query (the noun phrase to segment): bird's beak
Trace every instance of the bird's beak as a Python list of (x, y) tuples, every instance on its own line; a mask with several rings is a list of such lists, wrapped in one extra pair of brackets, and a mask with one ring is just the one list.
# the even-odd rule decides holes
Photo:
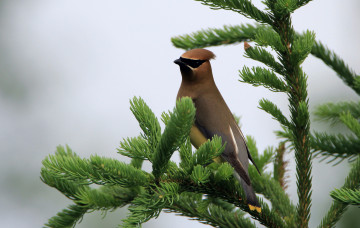
[(177, 59), (173, 62), (178, 65), (179, 65), (181, 71), (187, 71), (185, 72), (190, 71), (191, 71), (191, 68), (185, 63), (180, 59)]
[(187, 66), (183, 61), (182, 63), (181, 59), (177, 59), (173, 62), (176, 64), (180, 66), (181, 67), (187, 67)]
[(191, 72), (192, 70), (190, 67), (179, 58), (180, 59), (177, 59), (173, 62), (178, 65), (179, 65), (180, 69), (182, 73), (185, 72)]

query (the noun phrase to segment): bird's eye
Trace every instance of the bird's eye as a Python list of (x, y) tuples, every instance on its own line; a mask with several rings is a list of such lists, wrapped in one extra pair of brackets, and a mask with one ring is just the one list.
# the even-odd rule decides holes
[(197, 60), (184, 58), (180, 57), (181, 61), (188, 65), (189, 66), (193, 68), (197, 68), (205, 62), (207, 60)]

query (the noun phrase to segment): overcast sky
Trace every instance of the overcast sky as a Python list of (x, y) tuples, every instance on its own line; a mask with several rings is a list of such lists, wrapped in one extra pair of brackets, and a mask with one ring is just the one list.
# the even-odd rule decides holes
[[(129, 109), (129, 100), (134, 96), (141, 96), (158, 116), (164, 111), (172, 110), (181, 80), (179, 68), (172, 62), (184, 52), (172, 46), (169, 38), (206, 28), (254, 22), (234, 12), (221, 10), (214, 11), (193, 0), (124, 1), (54, 0), (3, 0), (0, 6), (0, 140), (2, 158), (0, 162), (0, 219), (1, 227), (40, 227), (51, 217), (71, 202), (58, 192), (42, 183), (39, 177), (42, 160), (49, 154), (53, 153), (57, 145), (68, 145), (83, 158), (95, 154), (125, 160), (115, 152), (121, 139), (139, 135), (140, 129)], [(279, 141), (272, 131), (280, 129), (278, 123), (257, 107), (259, 99), (266, 97), (274, 102), (287, 114), (287, 97), (282, 94), (276, 94), (238, 82), (238, 70), (245, 66), (260, 65), (244, 57), (243, 44), (210, 48), (218, 57), (212, 63), (215, 80), (231, 110), (242, 117), (242, 130), (244, 134), (254, 136), (261, 152), (268, 146), (276, 146)], [(360, 72), (359, 57), (360, 44), (359, 21), (360, 2), (356, 1), (316, 0), (295, 12), (293, 19), (294, 28), (298, 31), (309, 29), (316, 32), (316, 37), (342, 57), (356, 72)], [(303, 64), (304, 70), (308, 75), (310, 110), (319, 104), (330, 101), (358, 100), (358, 96), (343, 83), (335, 74), (319, 60), (311, 56)], [(311, 227), (317, 225), (330, 204), (329, 190), (341, 186), (349, 168), (346, 162), (334, 167), (318, 160), (313, 161), (313, 195)], [(117, 210), (101, 220), (101, 214), (87, 215), (78, 227), (116, 226), (126, 214), (126, 210)], [(145, 227), (206, 227), (198, 222), (163, 213), (158, 219), (150, 221)], [(288, 192), (293, 202), (297, 202), (296, 183), (293, 153), (287, 157), (290, 161), (290, 179)], [(331, 132), (329, 127), (320, 123), (313, 123), (311, 128)], [(174, 155), (173, 160), (178, 161), (178, 155)], [(261, 1), (253, 1), (259, 7)]]

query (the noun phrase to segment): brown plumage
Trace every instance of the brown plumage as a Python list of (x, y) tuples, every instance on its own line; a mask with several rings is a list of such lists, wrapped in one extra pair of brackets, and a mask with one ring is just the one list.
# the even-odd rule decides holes
[(196, 112), (195, 123), (192, 128), (190, 134), (191, 143), (197, 148), (208, 139), (210, 139), (215, 135), (221, 136), (224, 144), (226, 141), (226, 146), (221, 158), (231, 164), (235, 171), (235, 175), (241, 184), (247, 197), (247, 201), (251, 210), (256, 210), (261, 213), (260, 203), (257, 200), (255, 193), (251, 185), (251, 181), (248, 172), (249, 158), (252, 162), (244, 137), (231, 112), (218, 89), (213, 78), (211, 66), (209, 60), (216, 56), (210, 51), (205, 49), (194, 49), (184, 53), (181, 57), (173, 62), (179, 65), (182, 77), (181, 85), (176, 99), (187, 96), (192, 98), (196, 108)]
[(205, 49), (193, 49), (184, 53), (181, 57), (185, 58), (194, 59), (203, 60), (207, 60), (214, 59), (215, 57), (215, 56), (212, 52)]

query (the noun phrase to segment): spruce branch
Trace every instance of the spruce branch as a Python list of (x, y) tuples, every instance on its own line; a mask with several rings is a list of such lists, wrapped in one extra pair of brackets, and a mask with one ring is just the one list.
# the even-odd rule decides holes
[(215, 135), (212, 139), (213, 140), (209, 140), (201, 145), (195, 152), (192, 156), (189, 165), (190, 170), (187, 172), (191, 172), (193, 168), (197, 165), (207, 165), (212, 162), (212, 160), (221, 155), (225, 148), (225, 143), (223, 146), (221, 137), (219, 137)]
[[(55, 168), (45, 164), (41, 171), (41, 180), (48, 185), (55, 188), (61, 192), (67, 197), (75, 202), (77, 205), (71, 205), (55, 216), (49, 219), (48, 223), (44, 226), (51, 227), (73, 227), (82, 217), (88, 210), (106, 210), (123, 206), (127, 204), (133, 199), (134, 191), (129, 191), (126, 189), (119, 187), (104, 186), (98, 189), (91, 189), (88, 184), (92, 182), (88, 180), (79, 178), (77, 179), (69, 178), (65, 173), (61, 174)], [(61, 157), (66, 157), (80, 159), (69, 147), (65, 148), (58, 145), (57, 149), (56, 156)], [(74, 171), (68, 170), (71, 174), (72, 177), (78, 175), (74, 175)], [(62, 166), (61, 160), (58, 165)], [(67, 166), (63, 168), (67, 169)]]
[[(163, 181), (170, 182), (176, 182), (180, 184), (181, 191), (205, 194), (209, 197), (223, 200), (240, 208), (244, 211), (249, 213), (255, 219), (259, 221), (268, 227), (285, 227), (284, 221), (280, 217), (277, 212), (270, 210), (266, 203), (265, 203), (260, 200), (262, 210), (261, 214), (250, 210), (245, 200), (245, 196), (241, 186), (233, 177), (231, 174), (233, 173), (233, 168), (227, 164), (221, 165), (214, 163), (208, 166), (212, 170), (214, 170), (209, 177), (209, 181), (204, 182), (200, 182), (194, 181), (187, 175), (185, 175), (180, 178), (168, 176), (168, 178)], [(225, 173), (224, 171), (221, 175), (218, 171), (219, 166), (225, 168)], [(253, 166), (254, 172), (257, 172)], [(282, 188), (279, 186), (280, 190)], [(215, 174), (213, 173), (215, 170)], [(258, 173), (255, 174), (259, 175)]]
[(342, 203), (347, 204), (353, 205), (360, 206), (360, 192), (359, 190), (355, 190), (343, 188), (341, 189), (336, 189), (331, 192), (330, 195), (332, 198)]
[(289, 162), (284, 160), (284, 156), (286, 151), (285, 147), (285, 143), (280, 143), (279, 147), (277, 148), (274, 160), (274, 171), (273, 175), (275, 180), (278, 181), (283, 190), (285, 191), (287, 187), (287, 183), (286, 178), (289, 176), (285, 175), (285, 174), (287, 170), (286, 168)]
[(118, 161), (114, 159), (105, 158), (97, 156), (93, 156), (89, 159), (81, 159), (80, 157), (72, 155), (72, 151), (68, 152), (68, 156), (62, 154), (63, 147), (58, 147), (58, 153), (49, 156), (43, 160), (43, 168), (42, 172), (50, 174), (58, 180), (70, 180), (89, 185), (93, 183), (101, 185), (118, 185), (123, 187), (142, 186), (147, 184), (148, 180), (148, 175), (146, 175), (144, 171), (139, 170), (130, 165)]
[(239, 71), (240, 77), (241, 79), (238, 81), (246, 83), (251, 84), (254, 86), (263, 86), (271, 91), (276, 92), (285, 92), (287, 91), (287, 87), (285, 83), (285, 82), (278, 78), (274, 72), (270, 70), (260, 67), (254, 67), (250, 70), (248, 67), (244, 66), (242, 71)]
[(254, 40), (258, 45), (267, 47), (268, 46), (272, 47), (273, 50), (278, 51), (286, 51), (285, 47), (283, 45), (280, 37), (279, 34), (274, 31), (273, 28), (272, 28), (268, 26), (264, 26), (260, 27), (257, 27), (257, 31), (255, 35)]
[[(346, 210), (348, 205), (340, 202), (336, 200), (334, 200), (329, 210), (323, 219), (318, 227), (321, 228), (330, 227), (334, 227), (341, 217)], [(360, 181), (360, 161), (359, 156), (355, 162), (354, 162), (350, 171), (349, 174), (345, 180), (345, 182), (342, 188), (351, 189), (358, 188)]]
[(130, 203), (133, 198), (133, 194), (124, 188), (120, 188), (116, 189), (105, 187), (98, 189), (87, 189), (79, 190), (76, 195), (77, 199), (75, 202), (79, 205), (82, 205), (90, 208), (93, 210), (110, 210), (115, 209), (119, 207), (125, 206), (126, 204)]
[(330, 157), (329, 163), (338, 160), (335, 165), (339, 163), (345, 159), (352, 161), (359, 155), (360, 147), (360, 139), (351, 135), (346, 136), (341, 134), (334, 135), (330, 135), (326, 133), (321, 133), (315, 132), (311, 137), (311, 146), (314, 157), (322, 156), (324, 160)]
[(77, 205), (71, 205), (55, 216), (49, 219), (48, 223), (44, 226), (51, 227), (73, 227), (83, 216), (86, 212), (94, 210), (108, 210), (124, 206), (130, 202), (133, 199), (135, 192), (127, 189), (116, 186), (104, 186), (98, 189), (92, 189), (84, 182), (75, 181), (59, 178), (51, 172), (43, 168), (41, 174), (42, 181), (52, 187), (57, 189), (70, 199), (74, 201)]
[(294, 141), (293, 136), (288, 128), (282, 126), (282, 130), (276, 131), (275, 132), (276, 136), (281, 139), (283, 139), (282, 143), (289, 143), (288, 148), (292, 150), (294, 149), (294, 143), (293, 143)]
[(285, 50), (282, 44), (279, 36), (272, 28), (272, 27), (260, 24), (250, 25), (252, 24), (243, 24), (239, 25), (226, 25), (222, 28), (213, 28), (203, 29), (189, 34), (173, 37), (171, 40), (174, 46), (178, 48), (181, 48), (186, 50), (190, 49), (233, 44), (249, 41), (255, 41), (258, 45), (263, 46), (271, 46), (275, 50)]
[(234, 26), (226, 25), (222, 28), (213, 28), (205, 29), (186, 35), (177, 36), (172, 38), (171, 37), (171, 41), (175, 47), (180, 48), (187, 50), (197, 48), (202, 48), (210, 46), (215, 46), (232, 44), (250, 40), (255, 37), (255, 35), (258, 29), (262, 29), (264, 27), (261, 25), (256, 25), (256, 26), (249, 24), (243, 24), (241, 25), (236, 25)]
[(354, 87), (356, 90), (360, 90), (360, 77), (358, 74), (354, 79)]
[(351, 161), (359, 154), (359, 145), (360, 125), (358, 120), (359, 116), (358, 104), (354, 102), (341, 102), (336, 104), (330, 103), (318, 106), (315, 114), (319, 120), (330, 121), (334, 124), (340, 122), (346, 125), (357, 137), (350, 135), (345, 136), (340, 134), (336, 135), (329, 135), (325, 133), (314, 133), (314, 136), (311, 137), (311, 146), (315, 155), (316, 156), (321, 155), (324, 157), (323, 160), (331, 157), (329, 163), (338, 159), (340, 160), (334, 165), (339, 163), (343, 160), (347, 158)]
[(260, 107), (258, 107), (271, 115), (272, 115), (273, 119), (277, 120), (279, 123), (285, 127), (290, 127), (290, 123), (286, 117), (285, 117), (281, 111), (275, 104), (268, 100), (263, 98), (259, 102)]
[(271, 162), (274, 156), (274, 152), (272, 148), (266, 149), (262, 155), (259, 155), (255, 140), (252, 137), (248, 136), (246, 137), (249, 151), (253, 158), (253, 159), (258, 166), (261, 171), (261, 177), (253, 165), (249, 167), (249, 174), (251, 178), (254, 188), (256, 192), (264, 195), (264, 197), (270, 201), (272, 206), (272, 211), (273, 211), (283, 217), (287, 224), (290, 228), (294, 223), (295, 206), (290, 202), (289, 198), (286, 194), (280, 183), (275, 181), (269, 174), (265, 172), (265, 165)]
[(159, 216), (161, 210), (171, 205), (178, 200), (180, 188), (179, 184), (172, 182), (166, 183), (161, 183), (157, 186), (152, 187), (148, 192), (144, 192), (135, 197), (131, 204), (129, 208), (129, 214), (127, 218), (123, 220), (121, 227), (139, 227), (143, 223), (148, 221), (152, 218)]
[(160, 205), (160, 201), (153, 196), (149, 194), (144, 194), (136, 197), (132, 202), (132, 204), (128, 209), (130, 213), (126, 219), (123, 219), (123, 224), (122, 222), (121, 227), (141, 227), (141, 224), (146, 222), (150, 220), (151, 218), (158, 217), (160, 213), (163, 206), (164, 205)]
[(142, 159), (134, 158), (133, 158), (130, 163), (130, 165), (138, 169), (141, 169), (143, 162), (143, 160)]
[(263, 172), (265, 170), (266, 166), (272, 162), (275, 154), (274, 149), (273, 147), (268, 147), (263, 151), (263, 153), (260, 157), (259, 155), (258, 163), (260, 164), (259, 170), (260, 168)]
[(315, 33), (311, 31), (308, 30), (304, 33), (296, 36), (292, 45), (291, 50), (292, 52), (290, 61), (295, 65), (300, 65), (307, 57), (310, 53), (314, 44), (315, 40)]
[(68, 198), (72, 200), (74, 200), (78, 199), (76, 195), (80, 190), (85, 190), (90, 189), (87, 181), (72, 180), (57, 178), (57, 175), (53, 175), (55, 174), (49, 170), (45, 168), (41, 168), (41, 180), (47, 185), (56, 189), (62, 193)]
[[(131, 102), (131, 110), (138, 121), (143, 132), (140, 137), (124, 139), (120, 144), (119, 153), (132, 158), (130, 165), (115, 160), (92, 155), (89, 159), (82, 159), (68, 148), (59, 147), (57, 153), (44, 159), (41, 177), (46, 184), (57, 189), (76, 203), (49, 220), (49, 226), (60, 227), (73, 226), (88, 210), (106, 210), (129, 205), (129, 216), (124, 220), (123, 227), (141, 226), (141, 224), (159, 215), (161, 211), (174, 212), (193, 218), (205, 224), (222, 227), (255, 227), (249, 218), (244, 218), (245, 212), (267, 227), (307, 227), (310, 217), (311, 195), (311, 154), (343, 159), (357, 157), (360, 134), (359, 114), (352, 110), (356, 104), (351, 104), (347, 110), (341, 110), (341, 105), (323, 112), (325, 118), (343, 122), (355, 134), (350, 136), (318, 134), (311, 136), (307, 92), (307, 77), (300, 66), (310, 52), (332, 67), (347, 84), (360, 94), (360, 78), (337, 56), (315, 40), (315, 33), (308, 31), (302, 34), (296, 34), (291, 24), (291, 13), (311, 0), (264, 0), (268, 7), (267, 12), (260, 11), (248, 0), (196, 0), (215, 9), (232, 10), (267, 25), (256, 25), (226, 26), (220, 29), (207, 29), (188, 35), (172, 38), (173, 45), (185, 49), (245, 42), (245, 56), (263, 63), (271, 69), (257, 67), (252, 69), (244, 67), (240, 74), (242, 81), (257, 86), (263, 86), (273, 91), (287, 93), (289, 100), (290, 118), (286, 118), (275, 104), (265, 99), (260, 101), (260, 108), (271, 114), (283, 126), (283, 131), (278, 132), (295, 152), (299, 204), (295, 207), (285, 192), (284, 176), (286, 161), (284, 161), (285, 146), (281, 145), (275, 153), (272, 147), (267, 148), (260, 156), (254, 138), (247, 137), (248, 149), (258, 167), (263, 172), (260, 176), (254, 166), (249, 165), (249, 173), (255, 190), (271, 202), (271, 208), (260, 198), (261, 213), (249, 209), (242, 187), (233, 177), (233, 169), (228, 163), (216, 164), (211, 161), (221, 154), (224, 148), (220, 137), (215, 137), (204, 144), (193, 153), (189, 138), (189, 132), (195, 116), (195, 109), (190, 97), (179, 100), (173, 112), (163, 113), (161, 119), (166, 126), (162, 135), (159, 122), (152, 111), (141, 98), (134, 98)], [(348, 204), (360, 201), (358, 192), (345, 190), (358, 188), (360, 180), (360, 158), (354, 164), (342, 190), (335, 190), (332, 194)], [(348, 205), (335, 200), (328, 213), (321, 223), (320, 227), (334, 226)], [(141, 170), (143, 160), (149, 160), (153, 166), (153, 173), (147, 173)], [(175, 150), (179, 150), (181, 161), (179, 166), (170, 159)], [(266, 173), (265, 168), (274, 158), (274, 174)], [(277, 59), (264, 48), (269, 46), (276, 52)], [(255, 41), (258, 46), (251, 47), (246, 41)], [(92, 189), (91, 184), (104, 185), (97, 189)]]
[(60, 212), (55, 216), (49, 219), (49, 220), (45, 225), (45, 227), (54, 228), (70, 228), (75, 226), (77, 222), (81, 220), (84, 215), (89, 209), (89, 208), (84, 206), (78, 205), (71, 205), (65, 209)]
[(334, 52), (329, 49), (319, 41), (316, 41), (312, 49), (311, 53), (316, 57), (320, 59), (327, 65), (334, 70), (341, 79), (358, 94), (360, 95), (360, 87), (357, 86), (356, 81), (358, 80), (359, 76)]
[[(309, 137), (310, 124), (308, 108), (307, 87), (307, 77), (300, 67), (301, 62), (305, 59), (315, 36), (309, 32), (303, 36), (295, 37), (295, 32), (292, 26), (290, 13), (280, 16), (276, 11), (276, 6), (272, 9), (276, 22), (272, 26), (275, 31), (279, 34), (286, 51), (282, 51), (278, 50), (278, 57), (284, 69), (284, 74), (285, 80), (289, 88), (288, 96), (291, 121), (289, 128), (290, 137), (293, 142), (293, 147), (295, 151), (297, 178), (297, 185), (299, 201), (297, 207), (296, 224), (300, 227), (308, 227), (308, 223), (310, 218), (311, 196), (311, 171), (312, 167)], [(304, 51), (300, 50), (304, 47)]]
[(311, 1), (313, 0), (296, 0), (298, 8), (299, 8), (307, 4)]
[(140, 137), (127, 138), (122, 141), (124, 142), (120, 142), (120, 148), (118, 149), (118, 153), (125, 156), (141, 160), (150, 160), (150, 162), (152, 158), (151, 156), (151, 152), (146, 140), (143, 137), (139, 136)]
[(155, 115), (142, 98), (140, 98), (134, 97), (130, 102), (130, 109), (139, 123), (140, 127), (143, 131), (142, 137), (148, 142), (151, 149), (150, 151), (154, 151), (160, 138), (161, 134), (161, 129), (158, 120)]
[(353, 118), (359, 119), (360, 117), (360, 102), (340, 102), (336, 103), (328, 103), (321, 105), (317, 106), (315, 112), (313, 113), (317, 116), (317, 120), (325, 121), (329, 121), (333, 123), (334, 124), (340, 122), (340, 121), (339, 117), (341, 113), (346, 112), (350, 112), (350, 114), (355, 117)]
[(253, 186), (256, 192), (264, 195), (264, 197), (270, 201), (272, 206), (272, 211), (282, 217), (286, 222), (289, 227), (292, 227), (291, 224), (295, 224), (296, 209), (283, 189), (281, 185), (268, 174), (263, 173), (260, 177), (257, 173), (255, 169), (251, 168), (249, 170), (250, 177), (252, 178)]
[(180, 145), (179, 152), (181, 161), (179, 165), (180, 165), (181, 168), (185, 170), (189, 170), (191, 169), (192, 161), (192, 146), (190, 141), (190, 137), (188, 137), (184, 143)]
[(355, 119), (351, 114), (350, 112), (345, 112), (341, 114), (340, 114), (339, 118), (359, 139), (360, 137), (360, 125), (359, 120)]
[(262, 11), (257, 8), (248, 0), (197, 0), (195, 1), (199, 1), (204, 5), (210, 6), (211, 9), (219, 9), (230, 10), (238, 13), (248, 18), (256, 20), (258, 22), (266, 24), (272, 24), (272, 19), (270, 15)]
[(265, 49), (260, 47), (253, 47), (249, 46), (245, 48), (245, 57), (250, 58), (257, 61), (261, 62), (272, 69), (272, 70), (281, 75), (284, 75), (285, 73), (281, 64), (276, 61), (272, 54)]
[[(183, 188), (190, 192), (206, 194), (214, 198), (219, 198), (240, 208), (244, 211), (250, 214), (253, 218), (257, 220), (262, 224), (268, 227), (286, 227), (282, 219), (277, 212), (273, 211), (269, 209), (268, 205), (260, 200), (262, 211), (260, 214), (255, 211), (251, 211), (244, 200), (244, 194), (242, 188), (234, 179), (230, 180), (225, 180), (219, 181), (214, 178), (210, 177), (210, 181), (204, 184), (193, 186), (195, 185), (183, 185)], [(256, 172), (255, 167), (254, 170)]]
[(161, 115), (161, 119), (164, 124), (167, 125), (170, 119), (171, 112), (169, 111), (167, 112), (163, 112)]
[(206, 183), (210, 181), (209, 178), (211, 173), (209, 168), (201, 166), (202, 165), (196, 165), (193, 170), (190, 176), (191, 179), (194, 183), (199, 185), (202, 184)]
[[(310, 134), (310, 143), (311, 151), (314, 157), (322, 156), (322, 160), (331, 159), (327, 162), (329, 163), (337, 161), (334, 165), (336, 165), (345, 159), (347, 159), (351, 162), (356, 158), (359, 153), (360, 147), (360, 140), (356, 137), (350, 135), (346, 136), (342, 135), (343, 134), (331, 135), (324, 133), (314, 132), (314, 134)], [(294, 148), (293, 139), (293, 135), (291, 135), (290, 131), (284, 128), (283, 131), (276, 131), (277, 137), (284, 139), (284, 143), (285, 142), (289, 143), (289, 148)]]
[(275, 2), (273, 0), (271, 6), (272, 4), (272, 11), (274, 14), (275, 18), (280, 18), (285, 17), (296, 10), (297, 6), (297, 1), (295, 0), (279, 0)]
[(170, 158), (176, 149), (178, 149), (182, 143), (186, 140), (189, 134), (195, 115), (195, 108), (191, 98), (183, 98), (177, 102), (175, 107), (173, 113), (171, 113), (169, 122), (168, 122), (154, 153), (153, 158), (153, 173), (156, 178), (159, 178), (161, 174), (165, 172), (168, 163)]
[[(311, 172), (312, 166), (310, 149), (309, 136), (309, 123), (308, 106), (307, 102), (300, 101), (291, 108), (293, 124), (292, 132), (294, 140), (295, 155), (297, 168), (297, 183), (299, 202), (297, 209), (298, 215), (298, 221), (301, 227), (307, 227), (309, 220), (310, 216), (311, 196)], [(294, 100), (296, 101), (296, 97)]]
[(198, 221), (201, 223), (210, 225), (216, 227), (227, 227), (231, 228), (244, 227), (256, 227), (249, 218), (244, 217), (245, 213), (239, 210), (233, 211), (233, 207), (229, 210), (229, 204), (221, 200), (215, 199), (204, 199), (202, 194), (183, 192), (185, 193), (180, 194), (179, 200), (178, 200), (167, 209), (164, 211), (169, 213), (174, 211), (177, 215), (186, 216)]
[[(209, 196), (207, 196), (206, 199), (208, 202), (203, 203), (206, 204), (213, 204), (219, 207), (220, 207), (226, 211), (233, 212), (236, 210), (238, 210), (235, 206), (223, 200), (217, 198), (213, 198)], [(239, 214), (241, 213), (246, 214), (240, 210), (239, 209)]]
[(90, 167), (94, 170), (85, 175), (89, 177), (95, 183), (103, 185), (111, 185), (116, 184), (122, 187), (125, 187), (143, 186), (147, 185), (151, 177), (144, 171), (140, 170), (136, 168), (131, 165), (126, 164), (115, 159), (102, 157), (94, 155), (90, 157)]
[(217, 169), (214, 177), (216, 181), (227, 180), (229, 180), (232, 176), (234, 172), (234, 170), (232, 166), (228, 163), (222, 163)]
[(312, 0), (280, 0), (276, 1), (272, 0), (267, 0), (263, 2), (265, 3), (268, 7), (274, 14), (275, 18), (281, 18), (289, 14), (294, 12), (297, 9), (305, 5)]

